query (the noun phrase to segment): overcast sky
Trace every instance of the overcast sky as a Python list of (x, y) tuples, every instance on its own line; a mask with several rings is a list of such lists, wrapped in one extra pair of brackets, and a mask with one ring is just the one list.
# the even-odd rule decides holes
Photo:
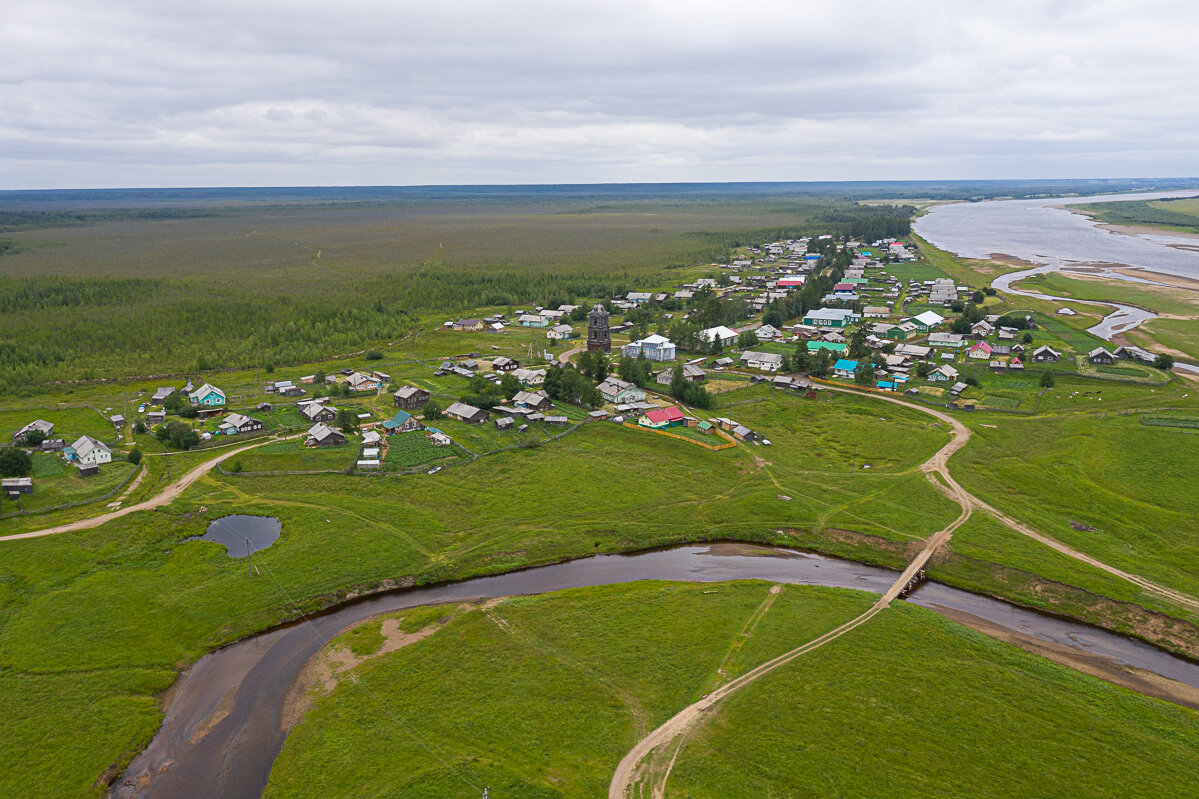
[(378, 1), (224, 0), (178, 3), (157, 0), (42, 0), (5, 5), (0, 31), (0, 189), (68, 187), (313, 185), (1199, 176), (1199, 2), (946, 0), (728, 2), (631, 0)]

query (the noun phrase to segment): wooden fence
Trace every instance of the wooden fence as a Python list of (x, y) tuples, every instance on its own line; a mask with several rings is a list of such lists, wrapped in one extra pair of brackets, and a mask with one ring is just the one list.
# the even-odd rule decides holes
[(627, 422), (623, 422), (623, 427), (645, 431), (680, 440), (702, 447), (711, 451), (720, 451), (736, 446), (736, 441), (730, 438), (722, 431), (714, 427), (713, 433), (724, 439), (724, 443), (717, 445), (710, 445), (687, 436), (683, 436), (663, 430), (659, 430)]

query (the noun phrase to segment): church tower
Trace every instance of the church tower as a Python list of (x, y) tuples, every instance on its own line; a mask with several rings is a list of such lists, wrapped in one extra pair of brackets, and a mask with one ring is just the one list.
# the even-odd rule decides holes
[(590, 352), (601, 351), (608, 354), (611, 350), (609, 323), (609, 314), (606, 308), (601, 304), (597, 303), (589, 313), (588, 318), (588, 340), (587, 347)]

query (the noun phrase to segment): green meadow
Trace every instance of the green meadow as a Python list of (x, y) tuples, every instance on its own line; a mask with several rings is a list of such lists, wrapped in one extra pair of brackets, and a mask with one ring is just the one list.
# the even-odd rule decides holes
[[(494, 795), (533, 797), (603, 796), (616, 763), (643, 735), (721, 683), (838, 625), (868, 607), (873, 596), (847, 590), (787, 586), (773, 598), (766, 583), (747, 581), (715, 584), (639, 583), (509, 599), (491, 607), (440, 608), (409, 625), (433, 625), (433, 635), (391, 653), (368, 659), (317, 704), (292, 733), (272, 773), (266, 796), (276, 799), (314, 795), (473, 796), (486, 784)], [(1069, 785), (1089, 796), (1124, 796), (1132, 783), (1172, 793), (1188, 791), (1199, 732), (1199, 713), (1145, 698), (982, 636), (919, 608), (900, 603), (860, 628), (750, 684), (709, 714), (682, 747), (667, 786), (668, 795), (727, 797), (826, 795), (1036, 796), (1046, 785)], [(367, 654), (381, 643), (371, 628), (334, 643)]]
[(1103, 223), (1123, 225), (1159, 227), (1182, 232), (1199, 233), (1199, 199), (1193, 198), (1154, 200), (1136, 200), (1072, 205), (1071, 207)]
[(865, 625), (770, 674), (729, 699), (682, 747), (667, 787), (671, 795), (699, 797), (819, 796), (927, 797), (1074, 795), (1092, 797), (1187, 793), (1190, 789), (1194, 752), (1199, 734), (1199, 713), (1138, 695), (983, 636), (923, 609), (900, 603)]
[[(1055, 538), (1113, 565), (1191, 594), (1199, 593), (1199, 577), (1193, 568), (1199, 552), (1192, 519), (1199, 510), (1199, 495), (1194, 489), (1194, 476), (1199, 466), (1199, 441), (1193, 431), (1141, 424), (1137, 413), (1118, 414), (1121, 404), (1142, 404), (1144, 398), (1119, 401), (1104, 389), (1104, 396), (1077, 397), (1069, 402), (1091, 406), (1095, 413), (1071, 413), (1045, 418), (1014, 418), (990, 427), (973, 424), (974, 441), (950, 462), (951, 473), (966, 487), (987, 502)], [(1054, 404), (1066, 404), (1067, 389), (1060, 384), (1054, 392)]]

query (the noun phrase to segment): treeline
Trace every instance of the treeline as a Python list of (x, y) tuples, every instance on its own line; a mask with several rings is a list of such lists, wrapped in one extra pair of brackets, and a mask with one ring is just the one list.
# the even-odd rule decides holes
[(909, 235), (911, 231), (911, 219), (917, 209), (906, 205), (893, 205), (873, 206), (853, 205), (836, 207), (821, 214), (819, 218), (829, 229), (823, 232), (850, 236), (868, 242), (889, 238), (899, 238)]
[(868, 206), (856, 204), (844, 204), (828, 208), (826, 204), (800, 215), (802, 220), (793, 225), (768, 227), (737, 231), (715, 232), (694, 232), (687, 235), (709, 246), (711, 257), (696, 260), (727, 261), (733, 249), (764, 243), (827, 234), (840, 237), (848, 236), (870, 242), (887, 238), (897, 238), (909, 235), (911, 231), (911, 219), (917, 210), (911, 205), (888, 205)]
[(560, 275), (540, 273), (454, 271), (430, 264), (413, 273), (343, 280), (332, 274), (307, 286), (287, 286), (288, 291), (270, 292), (264, 288), (248, 289), (234, 281), (215, 282), (203, 279), (82, 278), (0, 279), (0, 392), (59, 380), (106, 378), (304, 363), (365, 348), (377, 342), (399, 339), (413, 327), (417, 315), (443, 311), (448, 317), (486, 306), (519, 307), (555, 298), (608, 297), (634, 289), (637, 283), (627, 275)]
[(1170, 200), (1143, 201), (1145, 200), (1089, 204), (1076, 206), (1080, 210), (1103, 222), (1112, 224), (1166, 226), (1199, 233), (1199, 218), (1196, 214), (1177, 211), (1160, 205), (1168, 204)]
[(153, 280), (136, 278), (84, 278), (49, 276), (36, 278), (0, 278), (0, 315), (24, 310), (58, 308), (87, 305), (99, 306), (112, 305), (121, 305), (128, 302), (131, 294), (142, 294), (154, 290), (157, 282)]
[(175, 219), (212, 217), (219, 215), (215, 210), (195, 209), (148, 208), (144, 209), (108, 209), (91, 211), (79, 210), (0, 210), (0, 232), (12, 232), (29, 230), (99, 224), (106, 222), (137, 220), (158, 221)]

